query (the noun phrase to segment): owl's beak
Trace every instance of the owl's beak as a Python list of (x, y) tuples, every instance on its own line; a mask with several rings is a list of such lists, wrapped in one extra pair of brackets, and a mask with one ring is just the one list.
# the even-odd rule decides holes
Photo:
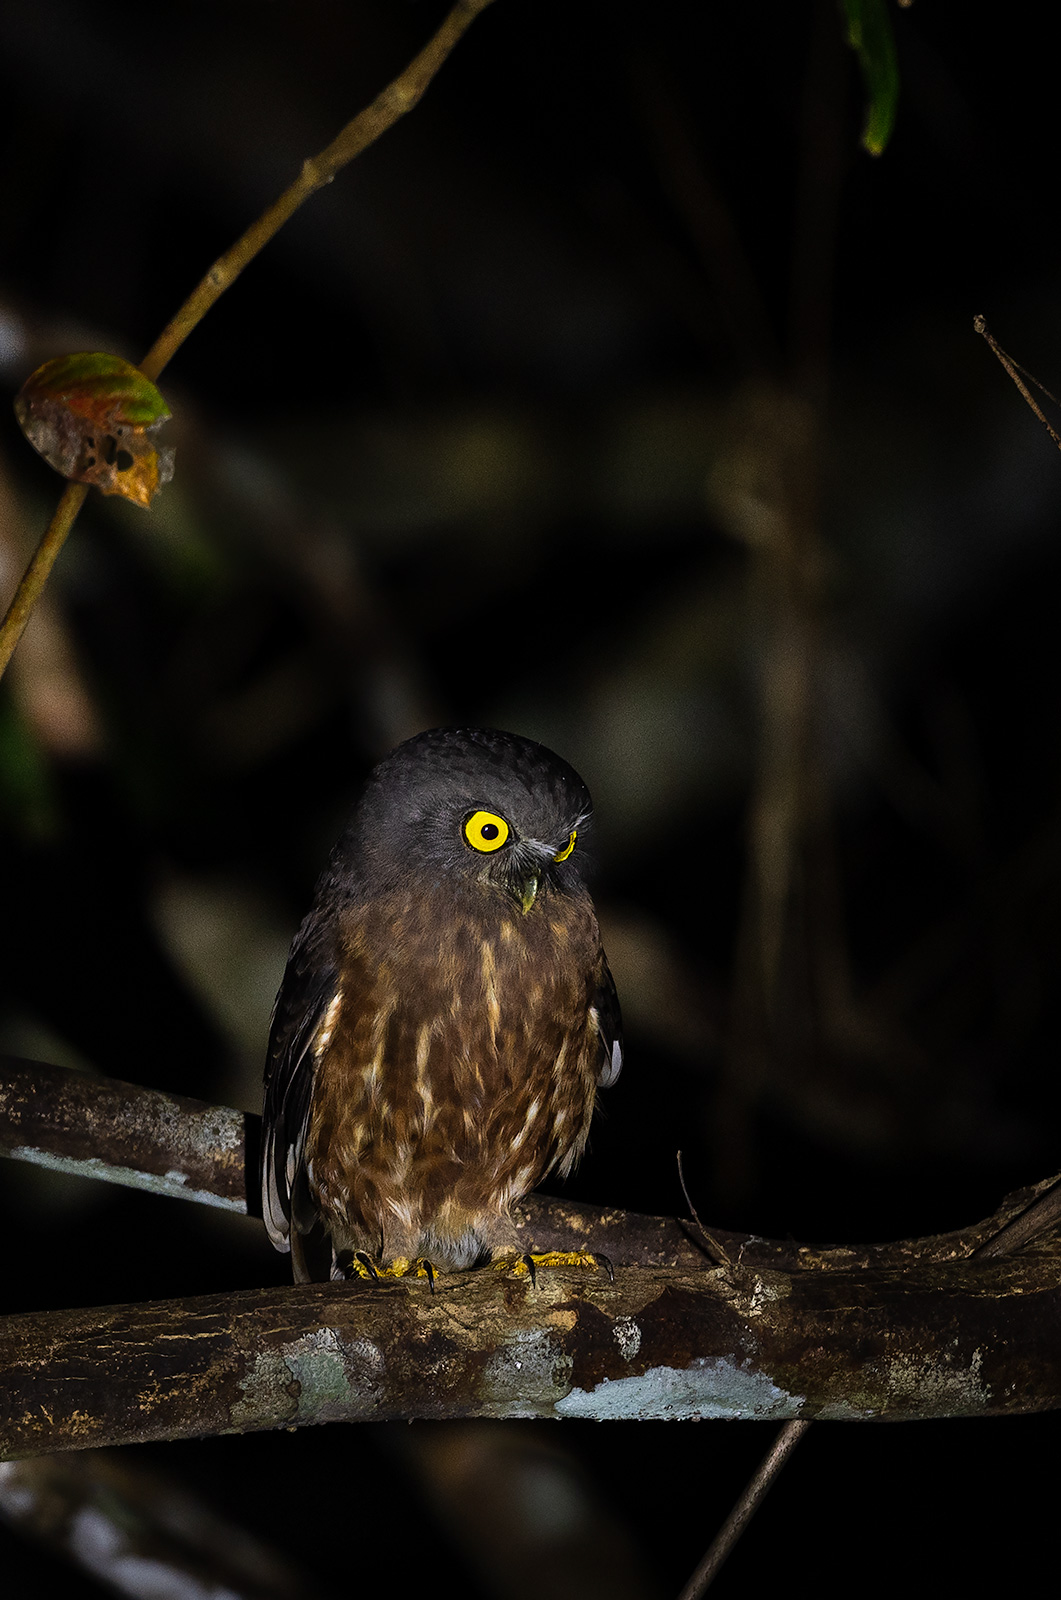
[(538, 896), (546, 866), (553, 856), (553, 850), (532, 839), (523, 839), (518, 842), (503, 864), (501, 880), (525, 915), (531, 910)]
[(529, 912), (535, 901), (539, 887), (539, 880), (537, 876), (528, 876), (521, 881), (516, 892), (516, 896), (525, 915)]
[(565, 844), (559, 849), (554, 845), (530, 838), (521, 839), (506, 860), (505, 886), (519, 904), (525, 916), (533, 907), (541, 887), (543, 876), (547, 875), (552, 864), (566, 861), (574, 849), (576, 834), (573, 830)]

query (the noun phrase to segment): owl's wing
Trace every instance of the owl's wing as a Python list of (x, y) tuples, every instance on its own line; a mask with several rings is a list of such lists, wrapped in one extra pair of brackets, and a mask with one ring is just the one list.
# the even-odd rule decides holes
[(602, 950), (597, 974), (598, 984), (590, 1014), (597, 1027), (603, 1053), (597, 1083), (602, 1087), (610, 1087), (618, 1078), (623, 1064), (623, 1048), (621, 1012), (615, 985), (605, 956)]
[(307, 1135), (315, 1065), (313, 1043), (338, 987), (337, 961), (319, 919), (307, 918), (295, 939), (273, 1011), (266, 1068), (262, 1142), (262, 1193), (263, 1215), (271, 1241), (279, 1251), (291, 1249), (290, 1230), (293, 1211), (297, 1225), (308, 1196), (298, 1194), (304, 1184), (302, 1159)]

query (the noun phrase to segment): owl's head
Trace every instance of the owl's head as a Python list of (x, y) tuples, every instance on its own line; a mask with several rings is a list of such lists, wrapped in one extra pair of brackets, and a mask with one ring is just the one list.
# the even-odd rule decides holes
[(528, 912), (544, 883), (569, 890), (582, 878), (580, 846), (593, 809), (588, 790), (575, 771), (557, 755), (535, 741), (492, 729), (440, 729), (422, 733), (402, 744), (371, 772), (343, 843), (343, 853), (369, 887), (382, 888), (404, 878), (411, 871), (436, 881), (441, 876), (494, 885), (509, 894)]

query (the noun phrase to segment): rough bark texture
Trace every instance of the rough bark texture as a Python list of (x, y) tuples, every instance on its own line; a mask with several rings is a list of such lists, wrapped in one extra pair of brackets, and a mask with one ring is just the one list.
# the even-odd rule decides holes
[(56, 1066), (0, 1056), (0, 1154), (59, 1170), (240, 1211), (248, 1210), (247, 1173), (257, 1190), (256, 1161), (258, 1118), (234, 1110)]
[[(0, 1318), (0, 1456), (17, 1457), (93, 1446), (350, 1420), (424, 1417), (741, 1418), (916, 1418), (1025, 1412), (1061, 1407), (1061, 1180), (1050, 1179), (1009, 1196), (993, 1217), (960, 1232), (893, 1244), (825, 1249), (712, 1230), (709, 1238), (698, 1225), (531, 1197), (517, 1217), (522, 1240), (537, 1251), (587, 1246), (611, 1258), (617, 1274), (565, 1268), (541, 1270), (537, 1284), (491, 1269), (441, 1276), (434, 1294), (423, 1279), (293, 1287), (99, 1309)], [(143, 1185), (242, 1209), (244, 1151), (256, 1118), (35, 1064), (0, 1062), (0, 1146), (9, 1153)]]
[(1020, 1257), (891, 1270), (777, 1272), (768, 1270), (630, 1268), (608, 1277), (571, 1268), (541, 1272), (537, 1286), (490, 1270), (441, 1277), (433, 1295), (425, 1282), (306, 1286), (103, 1309), (17, 1316), (0, 1321), (0, 1455), (19, 1456), (71, 1448), (338, 1421), (440, 1417), (723, 1418), (917, 1418), (1026, 1412), (1061, 1406), (1061, 1296), (1054, 1258)]

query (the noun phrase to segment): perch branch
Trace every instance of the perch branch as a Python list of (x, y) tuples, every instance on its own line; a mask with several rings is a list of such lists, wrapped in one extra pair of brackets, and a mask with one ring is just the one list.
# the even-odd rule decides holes
[[(440, 1276), (436, 1295), (421, 1281), (266, 1289), (130, 1306), (18, 1315), (0, 1321), (0, 1454), (14, 1457), (102, 1445), (348, 1420), (429, 1417), (756, 1418), (914, 1418), (1027, 1412), (1061, 1407), (1059, 1179), (1050, 1179), (1009, 1196), (992, 1218), (956, 1233), (886, 1245), (818, 1249), (711, 1229), (729, 1261), (715, 1267), (676, 1221), (530, 1197), (517, 1218), (527, 1243), (539, 1249), (589, 1244), (617, 1262), (615, 1283), (596, 1273), (544, 1271), (537, 1286), (489, 1271)], [(247, 1143), (253, 1145), (256, 1119), (222, 1108), (25, 1062), (0, 1061), (0, 1146), (6, 1153), (245, 1210)]]
[(540, 1272), (537, 1285), (489, 1270), (440, 1276), (433, 1294), (424, 1280), (272, 1288), (126, 1306), (25, 1314), (0, 1319), (0, 1457), (343, 1421), (447, 1418), (893, 1420), (1028, 1413), (1061, 1407), (1061, 1295), (1056, 1255), (1032, 1255), (881, 1272), (621, 1268), (610, 1283), (604, 1274), (559, 1268)]
[(0, 1154), (74, 1175), (94, 1178), (242, 1212), (247, 1212), (247, 1173), (255, 1171), (258, 1118), (182, 1096), (167, 1094), (42, 1063), (0, 1056)]

